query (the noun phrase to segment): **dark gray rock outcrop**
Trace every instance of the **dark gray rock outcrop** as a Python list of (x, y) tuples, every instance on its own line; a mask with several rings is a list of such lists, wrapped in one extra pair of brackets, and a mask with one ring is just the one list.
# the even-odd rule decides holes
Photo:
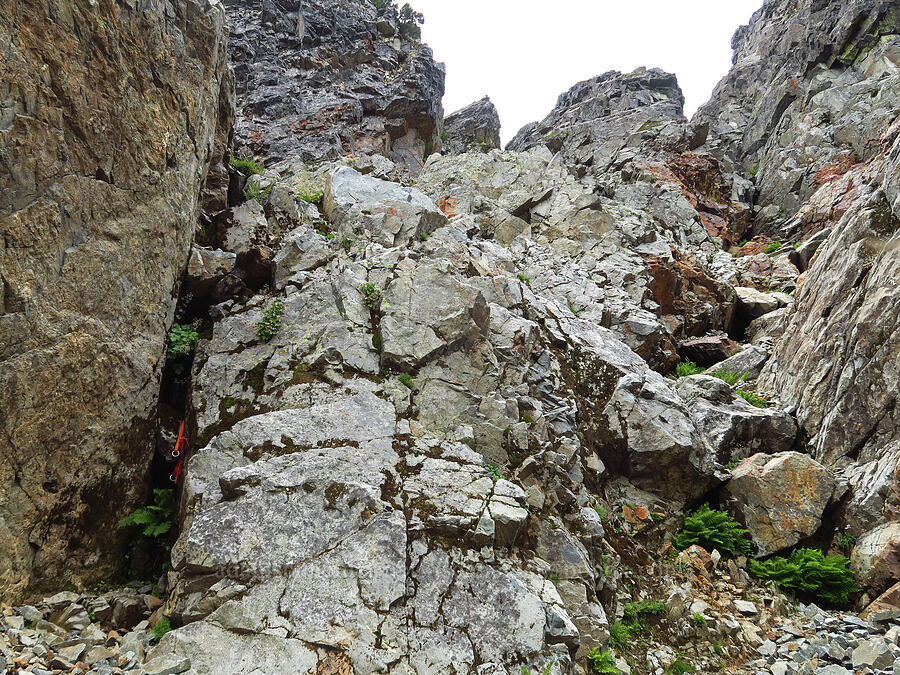
[(229, 46), (237, 80), (238, 112), (235, 126), (237, 150), (273, 161), (298, 155), (308, 162), (336, 158), (343, 155), (379, 153), (417, 172), (426, 156), (436, 148), (443, 111), (444, 67), (433, 61), (431, 49), (411, 37), (390, 2), (377, 9), (371, 1), (349, 2), (342, 0), (267, 0), (259, 4), (238, 0), (227, 0), (231, 34)]
[(568, 163), (604, 168), (615, 152), (625, 145), (630, 135), (643, 128), (655, 128), (667, 121), (684, 121), (683, 110), (684, 98), (675, 76), (658, 69), (640, 68), (628, 74), (612, 71), (579, 83), (560, 96), (553, 111), (541, 121), (528, 124), (520, 130), (507, 146), (508, 150), (521, 151), (543, 145), (555, 152), (562, 151)]
[(156, 413), (167, 331), (173, 319), (177, 283), (186, 264), (199, 209), (198, 201), (211, 159), (224, 156), (228, 130), (219, 99), (228, 89), (225, 18), (221, 4), (203, 1), (99, 4), (80, 0), (65, 0), (51, 5), (0, 2), (0, 39), (4, 64), (0, 72), (0, 241), (0, 503), (0, 595), (15, 599), (29, 584), (82, 583), (106, 577), (119, 567), (123, 553), (115, 524), (146, 495), (145, 475), (154, 444)]
[[(820, 0), (768, 0), (734, 36), (734, 66), (713, 92), (711, 100), (699, 110), (692, 123), (708, 132), (708, 149), (725, 162), (727, 170), (754, 181), (758, 194), (755, 200), (757, 233), (783, 231), (804, 202), (822, 185), (846, 173), (855, 164), (871, 160), (878, 153), (879, 141), (896, 115), (900, 96), (900, 71), (897, 54), (900, 50), (900, 9), (893, 0), (855, 0), (848, 2), (824, 2)], [(805, 222), (802, 230), (818, 229), (829, 224), (820, 218)]]
[(442, 153), (447, 154), (459, 154), (471, 151), (486, 151), (500, 147), (500, 119), (495, 107), (487, 96), (447, 116), (444, 121), (444, 130), (442, 134)]

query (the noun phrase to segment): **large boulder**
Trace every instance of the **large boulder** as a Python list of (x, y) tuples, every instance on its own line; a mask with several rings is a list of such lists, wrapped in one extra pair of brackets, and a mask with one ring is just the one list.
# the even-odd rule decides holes
[(757, 549), (756, 556), (763, 557), (792, 546), (815, 532), (820, 527), (825, 509), (843, 494), (847, 487), (838, 481), (830, 471), (808, 456), (793, 452), (783, 452), (772, 455), (758, 453), (744, 460), (733, 470), (731, 479), (723, 489), (725, 504), (747, 528)]
[(871, 591), (873, 595), (881, 593), (894, 583), (900, 581), (900, 522), (892, 521), (879, 526), (860, 536), (853, 548), (851, 555), (851, 566), (855, 573), (860, 584)]
[(443, 125), (442, 142), (442, 152), (446, 154), (459, 154), (472, 151), (483, 152), (500, 148), (500, 121), (496, 108), (487, 96), (445, 117)]
[(405, 245), (432, 231), (446, 222), (446, 217), (430, 199), (418, 189), (405, 187), (373, 177), (363, 175), (350, 167), (339, 167), (328, 175), (323, 205), (326, 214), (333, 227), (346, 238), (364, 237), (388, 247)]
[(796, 421), (783, 411), (773, 408), (757, 408), (736, 394), (728, 384), (718, 378), (705, 375), (695, 375), (679, 379), (675, 389), (686, 405), (697, 426), (702, 432), (717, 461), (724, 465), (757, 453), (774, 454), (792, 449), (797, 433)]
[(153, 449), (156, 409), (167, 331), (173, 319), (178, 282), (186, 264), (198, 215), (198, 200), (211, 159), (223, 153), (220, 96), (229, 85), (224, 8), (216, 1), (93, 4), (76, 0), (30, 6), (28, 10), (6, 1), (0, 11), (4, 58), (0, 81), (5, 100), (0, 145), (0, 212), (2, 287), (0, 294), (0, 530), (4, 544), (0, 553), (0, 595), (13, 598), (31, 582), (82, 584), (112, 575), (123, 559), (116, 522), (146, 496), (145, 474)]

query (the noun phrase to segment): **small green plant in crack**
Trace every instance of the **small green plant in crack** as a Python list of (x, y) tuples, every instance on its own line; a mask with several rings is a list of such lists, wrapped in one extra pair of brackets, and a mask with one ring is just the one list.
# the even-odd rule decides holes
[(842, 533), (837, 536), (836, 541), (836, 545), (843, 550), (850, 550), (855, 544), (857, 540), (853, 534), (847, 533)]
[(282, 300), (276, 299), (264, 313), (263, 317), (257, 324), (257, 337), (264, 342), (270, 341), (279, 331), (282, 325), (282, 318), (284, 307)]
[(769, 403), (768, 400), (761, 396), (756, 391), (745, 389), (739, 389), (734, 392), (753, 406), (759, 408), (767, 408)]
[(646, 600), (644, 601), (626, 603), (624, 610), (623, 624), (628, 628), (629, 633), (635, 633), (644, 631), (647, 627), (646, 618), (649, 616), (659, 616), (665, 614), (665, 606), (663, 602), (657, 601)]
[(730, 471), (736, 468), (741, 461), (741, 460), (736, 458), (731, 460), (726, 464), (726, 468)]
[(530, 284), (532, 278), (528, 276), (523, 273), (519, 272), (517, 276), (519, 280), (526, 284)]
[(690, 359), (686, 359), (676, 366), (676, 375), (680, 378), (703, 373), (706, 369), (701, 366), (699, 366)]
[(412, 376), (408, 373), (399, 373), (396, 377), (403, 385), (410, 389), (414, 389), (414, 382)]
[(119, 524), (120, 528), (136, 526), (142, 528), (141, 532), (144, 536), (157, 539), (166, 534), (171, 528), (175, 504), (175, 495), (174, 490), (162, 489), (153, 489), (153, 504), (141, 507), (128, 516), (120, 520)]
[(778, 250), (782, 247), (782, 243), (778, 241), (771, 241), (764, 249), (764, 253), (771, 254)]
[(492, 480), (496, 482), (497, 480), (506, 479), (500, 472), (497, 466), (492, 464), (486, 463), (483, 467), (490, 473)]
[(265, 170), (263, 163), (250, 158), (244, 158), (230, 157), (230, 165), (237, 170), (247, 176), (254, 175), (263, 174)]
[(373, 282), (368, 282), (361, 285), (361, 290), (363, 298), (363, 304), (371, 310), (375, 310), (379, 305), (381, 297), (381, 292)]
[(427, 232), (422, 232), (419, 237), (420, 241), (424, 242), (428, 241), (431, 235), (431, 233)]
[(346, 251), (344, 252), (350, 253), (352, 247), (355, 242), (355, 239), (351, 239), (341, 234), (339, 244)]
[(593, 508), (599, 517), (601, 521), (606, 521), (608, 518), (608, 513), (607, 509), (603, 506), (599, 504), (595, 504)]
[(152, 630), (154, 638), (157, 640), (161, 639), (164, 635), (172, 630), (170, 619), (164, 616), (159, 619)]
[(737, 372), (733, 371), (726, 367), (718, 369), (711, 374), (712, 376), (722, 380), (728, 384), (733, 386), (739, 382), (746, 380), (748, 376), (747, 371), (739, 375)]
[(615, 658), (611, 650), (606, 650), (602, 651), (595, 646), (588, 655), (587, 660), (591, 668), (591, 672), (595, 675), (614, 675), (621, 672), (616, 666)]
[(698, 612), (693, 612), (692, 617), (692, 621), (696, 626), (703, 627), (707, 625), (708, 621), (706, 617), (702, 613)]
[(751, 176), (755, 176), (757, 175), (759, 170), (759, 165), (757, 164), (752, 165), (748, 171), (748, 172)]
[(192, 324), (184, 324), (176, 322), (172, 326), (168, 335), (168, 341), (166, 354), (167, 360), (176, 376), (181, 376), (186, 370), (189, 358), (195, 348), (198, 337), (198, 332)]
[(671, 664), (667, 672), (671, 675), (683, 675), (695, 672), (693, 667), (684, 659), (683, 655), (679, 653), (676, 657), (675, 661)]
[(712, 644), (714, 653), (721, 657), (727, 656), (726, 652), (724, 648), (719, 641), (713, 639)]
[(252, 200), (261, 201), (267, 197), (272, 192), (273, 186), (270, 185), (265, 187), (260, 186), (257, 182), (248, 183), (244, 191), (244, 195), (247, 200)]

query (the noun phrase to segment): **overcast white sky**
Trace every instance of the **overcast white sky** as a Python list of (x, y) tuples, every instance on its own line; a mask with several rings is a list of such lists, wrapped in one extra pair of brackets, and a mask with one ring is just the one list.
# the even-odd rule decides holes
[(436, 59), (447, 64), (445, 110), (448, 114), (488, 94), (499, 111), (504, 145), (525, 123), (541, 119), (552, 109), (559, 94), (577, 82), (612, 69), (629, 72), (639, 66), (658, 67), (676, 74), (686, 97), (686, 113), (689, 117), (710, 95), (714, 86), (731, 65), (731, 35), (763, 4), (760, 0), (408, 0), (413, 7), (425, 15), (422, 39), (433, 47)]

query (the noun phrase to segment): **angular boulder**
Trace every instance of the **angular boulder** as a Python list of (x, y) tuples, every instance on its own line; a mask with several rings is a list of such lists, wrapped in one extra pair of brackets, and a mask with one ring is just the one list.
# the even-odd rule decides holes
[(421, 191), (361, 174), (350, 167), (339, 167), (328, 175), (323, 205), (326, 214), (333, 227), (346, 238), (364, 237), (387, 247), (405, 245), (443, 225), (447, 219), (434, 203)]
[(472, 151), (483, 152), (500, 148), (500, 121), (496, 108), (487, 96), (445, 117), (443, 126), (442, 143), (442, 153), (454, 155)]
[(741, 459), (757, 453), (774, 454), (792, 449), (797, 433), (797, 424), (791, 416), (776, 408), (756, 408), (734, 393), (731, 387), (721, 379), (704, 374), (680, 378), (676, 385), (676, 389), (718, 462), (724, 465), (736, 459)]
[(808, 456), (793, 452), (783, 452), (772, 455), (758, 453), (744, 460), (733, 470), (731, 480), (723, 487), (723, 497), (728, 509), (747, 527), (757, 548), (757, 556), (762, 557), (792, 546), (815, 532), (821, 524), (824, 511), (846, 489), (829, 470)]

